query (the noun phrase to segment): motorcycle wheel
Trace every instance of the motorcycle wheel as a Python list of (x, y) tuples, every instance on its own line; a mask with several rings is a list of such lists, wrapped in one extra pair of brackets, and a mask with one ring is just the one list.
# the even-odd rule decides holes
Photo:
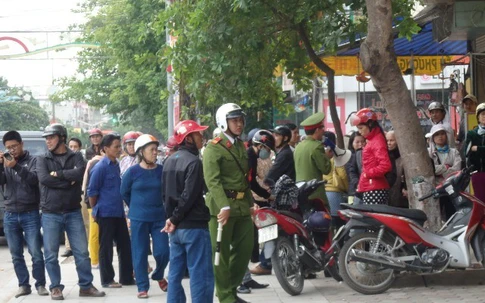
[(296, 254), (293, 244), (288, 238), (282, 237), (277, 238), (275, 250), (272, 255), (271, 260), (275, 275), (283, 289), (289, 294), (293, 296), (298, 295), (302, 292), (304, 284), (304, 278), (301, 264)]
[[(350, 254), (351, 250), (363, 250), (367, 252), (372, 251), (375, 247), (377, 240), (377, 233), (365, 232), (356, 235), (347, 241), (340, 252), (339, 259), (340, 274), (347, 285), (357, 292), (368, 295), (382, 293), (388, 290), (391, 286), (395, 279), (394, 270), (381, 267), (382, 266), (352, 260)], [(382, 238), (376, 253), (391, 256), (392, 244)]]

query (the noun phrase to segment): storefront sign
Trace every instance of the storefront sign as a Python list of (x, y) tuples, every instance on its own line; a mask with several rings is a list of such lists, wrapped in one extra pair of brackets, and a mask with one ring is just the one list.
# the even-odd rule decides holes
[[(397, 56), (397, 62), (402, 72), (406, 71), (407, 69), (411, 68), (411, 60), (413, 60), (415, 75), (437, 75), (441, 73), (443, 68), (442, 64), (447, 64), (464, 56), (413, 56), (415, 57), (407, 56)], [(336, 76), (351, 76), (360, 74), (363, 70), (361, 63), (358, 56), (331, 56), (322, 58), (325, 63), (334, 70)], [(318, 73), (323, 74), (312, 62), (311, 65)]]

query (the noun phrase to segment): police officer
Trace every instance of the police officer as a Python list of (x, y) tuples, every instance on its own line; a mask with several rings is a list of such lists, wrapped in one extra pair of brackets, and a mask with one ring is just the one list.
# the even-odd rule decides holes
[[(325, 117), (325, 113), (315, 113), (302, 122), (301, 124), (304, 128), (306, 137), (301, 143), (297, 145), (294, 154), (294, 158), (296, 173), (296, 181), (308, 181), (313, 179), (322, 180), (324, 174), (329, 174), (331, 170), (331, 163), (325, 152), (324, 146), (321, 142), (325, 131), (323, 121)], [(326, 197), (324, 185), (320, 185), (309, 198), (322, 200), (325, 206), (328, 207), (328, 202)], [(324, 210), (319, 208), (324, 205), (316, 205), (318, 210)]]
[(206, 197), (206, 203), (209, 208), (211, 217), (209, 226), (213, 251), (215, 250), (218, 222), (223, 224), (222, 238), (220, 248), (220, 264), (214, 268), (216, 291), (219, 301), (223, 303), (247, 302), (237, 296), (237, 288), (241, 283), (250, 258), (253, 246), (253, 223), (251, 217), (253, 204), (247, 175), (249, 171), (247, 154), (244, 144), (239, 138), (243, 131), (245, 124), (245, 114), (239, 106), (232, 103), (228, 103), (221, 106), (216, 113), (216, 122), (222, 133), (208, 144), (205, 150), (203, 160), (203, 167), (204, 177), (208, 190)]

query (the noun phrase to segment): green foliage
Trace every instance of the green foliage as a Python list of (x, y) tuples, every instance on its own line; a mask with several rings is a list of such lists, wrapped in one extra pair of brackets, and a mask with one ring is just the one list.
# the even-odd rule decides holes
[(0, 130), (38, 130), (42, 129), (49, 124), (49, 119), (47, 113), (39, 106), (37, 102), (33, 101), (25, 102), (27, 101), (17, 102), (4, 102), (0, 103)]
[[(311, 88), (311, 79), (317, 76), (315, 68), (311, 67), (308, 53), (302, 43), (303, 34), (309, 39), (313, 53), (324, 49), (326, 55), (335, 54), (341, 41), (348, 41), (352, 44), (358, 36), (365, 34), (367, 21), (366, 16), (365, 0), (298, 0), (189, 0), (178, 1), (162, 12), (156, 26), (160, 32), (164, 31), (167, 24), (173, 36), (178, 37), (175, 48), (165, 48), (164, 56), (173, 64), (175, 79), (185, 84), (186, 91), (204, 105), (214, 106), (227, 102), (235, 102), (241, 104), (247, 111), (273, 104), (282, 110), (284, 106), (281, 86), (275, 81), (275, 70), (279, 68), (284, 69), (299, 89), (307, 90)], [(403, 34), (408, 35), (416, 31), (416, 26), (409, 17), (415, 1), (407, 0), (395, 0), (396, 23), (399, 23)]]
[(101, 47), (94, 49), (87, 49), (80, 52), (78, 75), (74, 77), (59, 79), (59, 85), (65, 89), (60, 93), (60, 99), (69, 99), (86, 100), (90, 106), (105, 108), (108, 113), (118, 116), (116, 123), (130, 125), (138, 130), (159, 136), (162, 132), (166, 137), (167, 117), (167, 96), (162, 92), (166, 87), (166, 75), (165, 66), (158, 53), (165, 43), (165, 34), (156, 32), (152, 25), (157, 19), (158, 13), (164, 9), (164, 1), (152, 0), (88, 0), (78, 9), (85, 13), (88, 20), (85, 24), (75, 26), (83, 31), (80, 41), (84, 42), (99, 43)]
[(0, 77), (0, 102), (11, 101), (35, 101), (35, 99), (32, 94), (32, 93), (29, 89), (22, 87), (12, 87), (8, 85), (8, 80), (2, 77)]
[[(175, 79), (186, 84), (185, 89), (197, 100), (205, 105), (219, 105), (226, 102), (235, 102), (243, 106), (248, 112), (258, 109), (267, 109), (274, 105), (281, 109), (285, 108), (281, 86), (275, 81), (275, 70), (280, 67), (284, 68), (300, 89), (311, 90), (311, 79), (316, 76), (316, 70), (310, 66), (310, 60), (304, 47), (297, 27), (302, 24), (307, 28), (306, 34), (310, 39), (314, 51), (324, 47), (329, 53), (334, 52), (342, 39), (351, 39), (350, 35), (356, 28), (346, 13), (345, 1), (331, 1), (309, 0), (302, 1), (284, 0), (201, 0), (199, 1), (177, 1), (165, 11), (161, 13), (160, 22), (155, 24), (161, 32), (168, 23), (173, 36), (178, 37), (175, 48), (166, 48), (164, 54), (173, 63)], [(353, 1), (352, 5), (356, 9), (360, 9), (364, 1)]]

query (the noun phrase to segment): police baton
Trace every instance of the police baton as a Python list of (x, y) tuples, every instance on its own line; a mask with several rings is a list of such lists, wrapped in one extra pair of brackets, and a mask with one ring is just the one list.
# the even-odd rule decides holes
[(219, 265), (220, 259), (220, 250), (223, 227), (223, 224), (220, 222), (218, 223), (216, 245), (215, 252), (215, 256), (214, 265), (217, 266)]

